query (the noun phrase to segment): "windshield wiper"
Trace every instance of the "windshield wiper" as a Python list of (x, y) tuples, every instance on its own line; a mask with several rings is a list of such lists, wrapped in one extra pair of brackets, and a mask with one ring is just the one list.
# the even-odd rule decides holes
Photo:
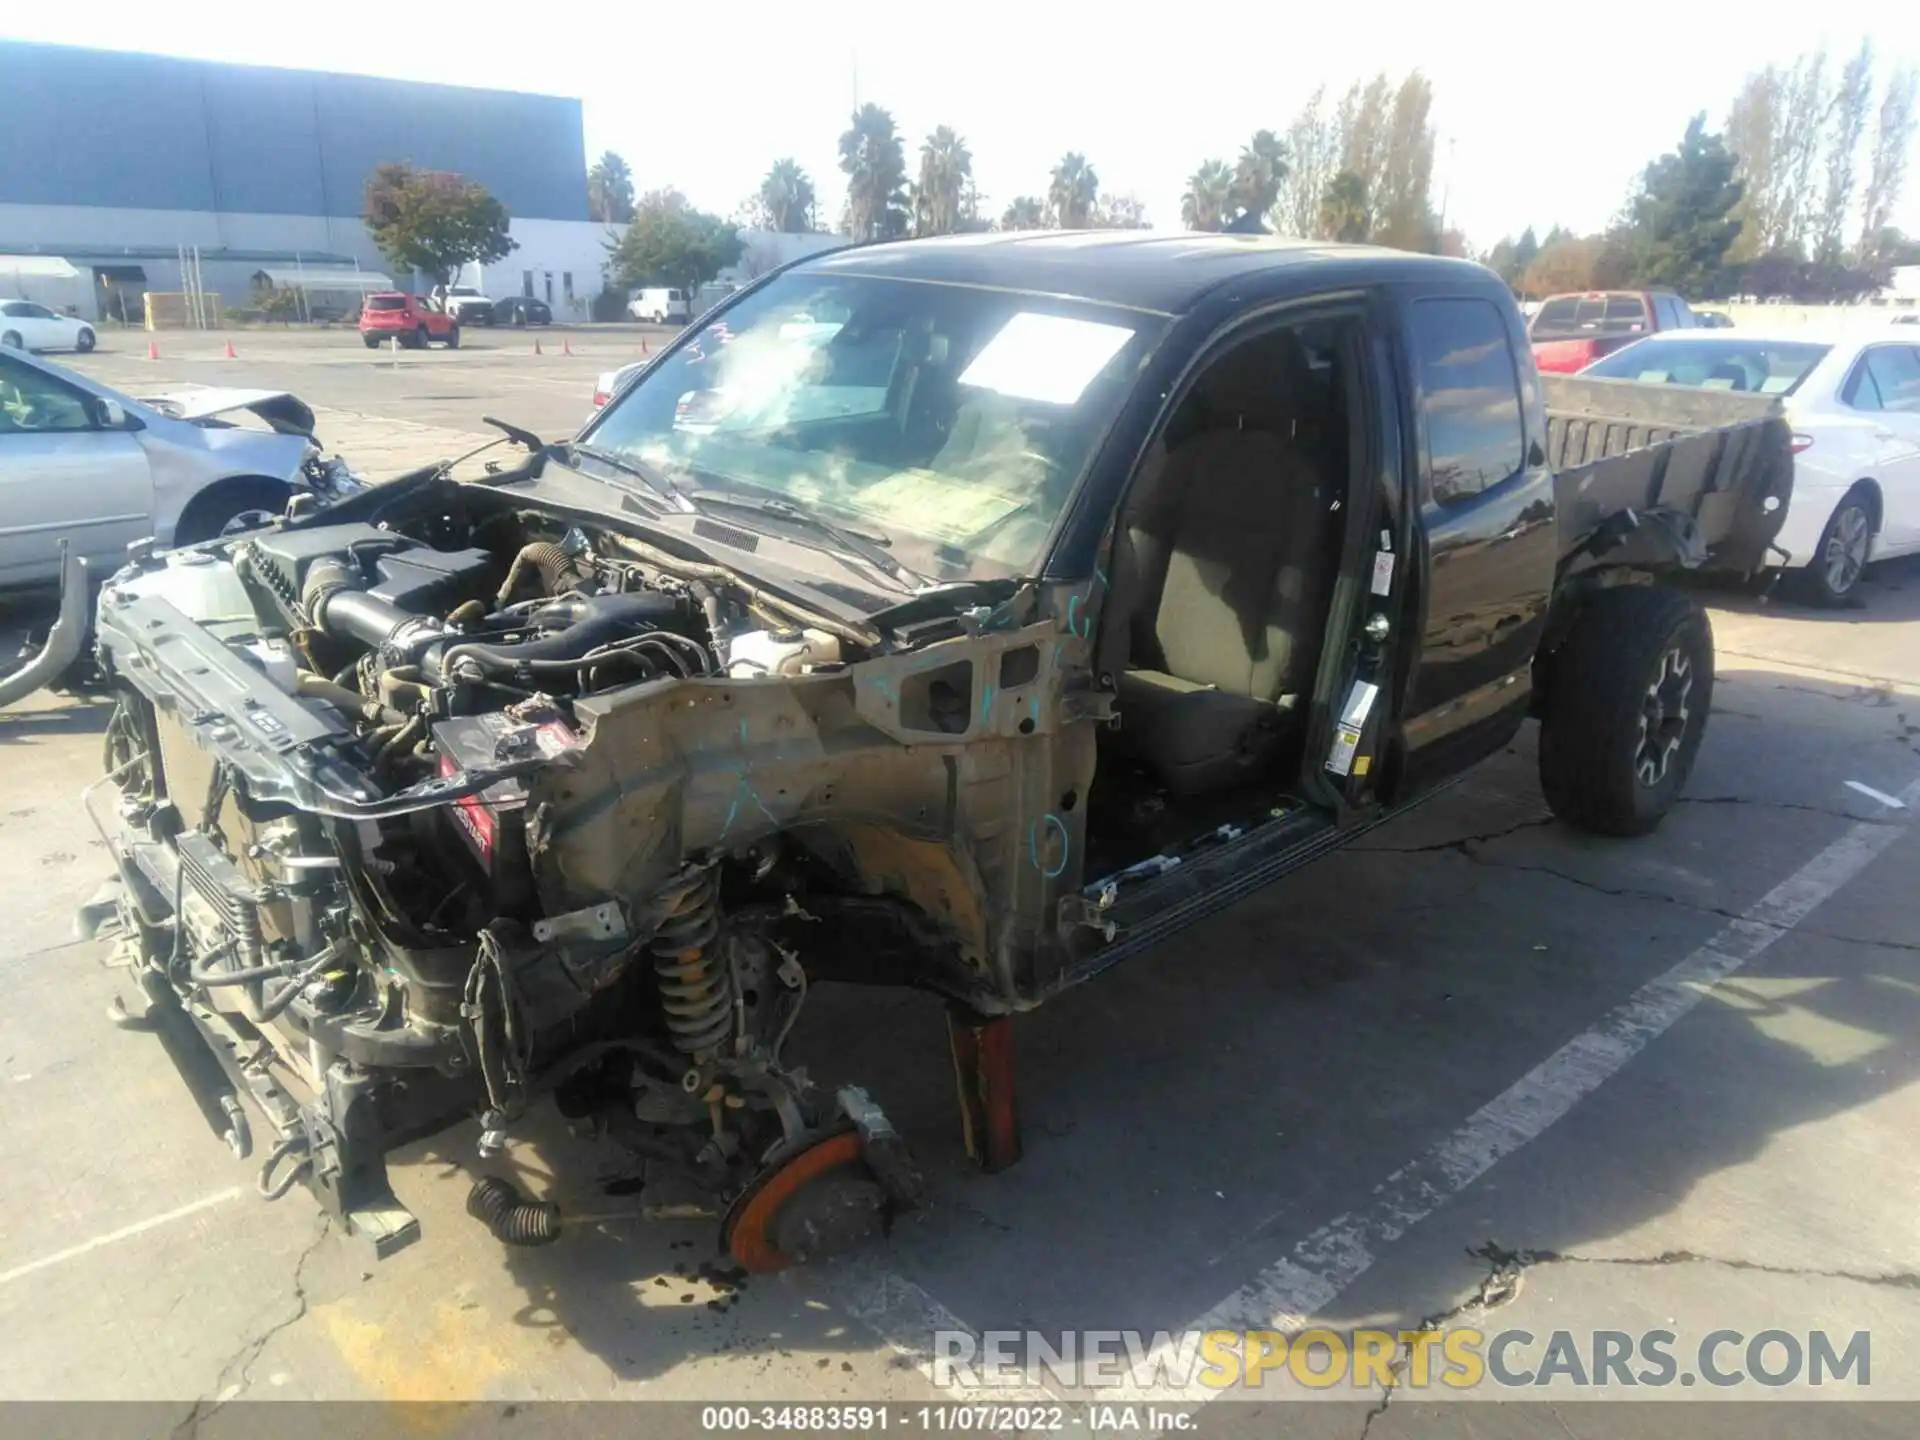
[(655, 493), (670, 502), (671, 508), (684, 510), (692, 508), (686, 494), (661, 472), (641, 462), (617, 455), (602, 448), (570, 440), (561, 442), (556, 447), (564, 450), (571, 454), (583, 455), (611, 468), (640, 479)]
[(686, 497), (697, 505), (723, 507), (771, 515), (789, 523), (814, 530), (847, 552), (865, 561), (906, 588), (917, 591), (933, 585), (935, 581), (905, 566), (888, 553), (890, 538), (848, 528), (779, 497), (747, 498), (719, 491), (701, 490)]

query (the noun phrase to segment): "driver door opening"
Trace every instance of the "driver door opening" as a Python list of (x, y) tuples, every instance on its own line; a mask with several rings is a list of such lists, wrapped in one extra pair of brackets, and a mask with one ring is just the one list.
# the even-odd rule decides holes
[(1202, 369), (1143, 456), (1116, 520), (1110, 560), (1111, 588), (1097, 644), (1098, 668), (1115, 679), (1120, 724), (1102, 733), (1089, 813), (1089, 878), (1229, 839), (1280, 814), (1298, 812), (1316, 689), (1333, 599), (1361, 477), (1360, 323), (1356, 316), (1314, 318), (1270, 328), (1229, 345)]

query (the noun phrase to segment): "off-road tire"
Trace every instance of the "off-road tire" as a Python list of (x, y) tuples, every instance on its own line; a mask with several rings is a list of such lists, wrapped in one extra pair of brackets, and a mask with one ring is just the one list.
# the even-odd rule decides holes
[(1632, 585), (1601, 591), (1590, 599), (1551, 660), (1537, 753), (1544, 797), (1557, 817), (1579, 828), (1609, 836), (1638, 836), (1655, 830), (1686, 784), (1704, 733), (1711, 702), (1714, 658), (1711, 630), (1705, 613), (1689, 595), (1661, 587)]
[(363, 336), (365, 347), (371, 350), (379, 348), (381, 341), (376, 335), (371, 334), (367, 334)]

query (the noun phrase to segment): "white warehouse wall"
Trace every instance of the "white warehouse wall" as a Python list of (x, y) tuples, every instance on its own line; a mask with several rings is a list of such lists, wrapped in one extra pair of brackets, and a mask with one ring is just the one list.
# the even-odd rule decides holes
[(584, 320), (589, 318), (591, 301), (603, 286), (611, 228), (601, 222), (513, 219), (509, 228), (517, 248), (503, 260), (483, 267), (469, 266), (463, 272), (459, 283), (472, 284), (494, 299), (529, 293), (549, 303), (557, 320)]

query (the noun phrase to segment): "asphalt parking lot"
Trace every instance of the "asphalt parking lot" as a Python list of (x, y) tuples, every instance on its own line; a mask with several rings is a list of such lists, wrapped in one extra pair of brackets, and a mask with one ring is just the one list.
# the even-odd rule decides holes
[[(1715, 1331), (1871, 1334), (1871, 1385), (1724, 1387), (1716, 1398), (1920, 1399), (1920, 911), (1912, 821), (1920, 787), (1920, 563), (1877, 572), (1859, 609), (1833, 612), (1712, 594), (1719, 671), (1713, 720), (1686, 801), (1652, 838), (1602, 842), (1551, 822), (1534, 781), (1532, 734), (1421, 809), (1017, 1023), (1025, 1160), (991, 1177), (963, 1163), (939, 1007), (923, 996), (847, 989), (815, 996), (789, 1051), (822, 1078), (859, 1078), (901, 1127), (930, 1177), (931, 1203), (855, 1260), (732, 1286), (700, 1278), (712, 1227), (640, 1216), (619, 1159), (538, 1120), (515, 1138), (510, 1169), (566, 1206), (568, 1233), (548, 1250), (503, 1251), (462, 1210), (477, 1165), (471, 1125), (405, 1149), (392, 1166), (396, 1191), (424, 1224), (423, 1240), (384, 1263), (325, 1225), (301, 1193), (270, 1206), (205, 1126), (155, 1041), (107, 1022), (117, 978), (69, 922), (108, 870), (76, 795), (98, 773), (102, 706), (49, 694), (0, 717), (0, 904), (13, 919), (0, 953), (9, 1001), (0, 1014), (1, 1399), (163, 1400), (208, 1435), (252, 1425), (242, 1399), (489, 1401), (626, 1399), (931, 1401), (976, 1393), (934, 1384), (933, 1330), (1178, 1331), (1194, 1325), (1413, 1329), (1423, 1321), (1534, 1333), (1671, 1330), (1686, 1374), (1699, 1338)], [(375, 355), (351, 335), (237, 335), (160, 337), (161, 360), (145, 359), (145, 336), (113, 337), (80, 367), (134, 393), (186, 383), (284, 386), (316, 405), (348, 459), (402, 457), (485, 434), (484, 413), (557, 435), (586, 415), (594, 376), (660, 342), (653, 331), (557, 331), (476, 333), (458, 351)], [(1627, 1435), (1645, 1407), (1598, 1406), (1563, 1373), (1533, 1406), (1474, 1407), (1456, 1422), (1403, 1381), (1323, 1392), (1347, 1403), (1288, 1410), (1285, 1434)], [(1749, 1405), (1691, 1422), (1697, 1434), (1910, 1434), (1886, 1413), (1825, 1404), (1770, 1432)], [(1204, 1433), (1281, 1434), (1271, 1403), (1240, 1389), (1200, 1409)], [(1213, 1395), (1173, 1386), (1136, 1397), (1199, 1406)], [(1677, 1376), (1668, 1399), (1708, 1394)]]

